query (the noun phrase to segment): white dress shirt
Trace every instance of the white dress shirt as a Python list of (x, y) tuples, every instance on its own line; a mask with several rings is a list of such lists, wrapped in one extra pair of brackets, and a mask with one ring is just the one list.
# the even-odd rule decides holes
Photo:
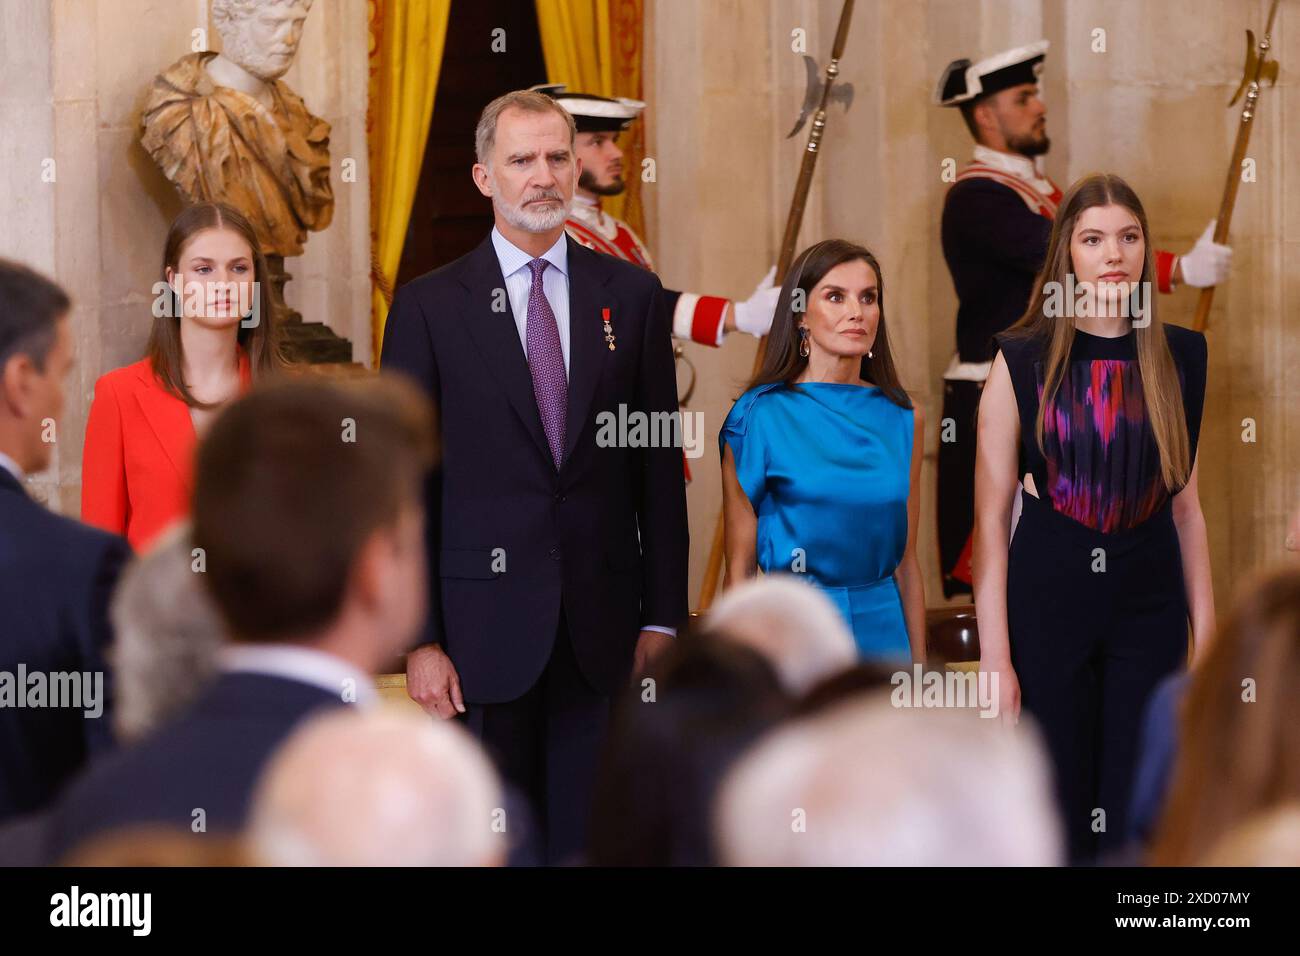
[[(528, 264), (534, 257), (511, 243), (494, 226), (491, 237), (505, 282), (512, 312), (524, 353), (527, 358), (527, 322), (528, 304), (532, 283), (532, 272)], [(562, 232), (557, 242), (540, 257), (545, 259), (551, 264), (543, 273), (543, 292), (556, 319), (567, 378), (570, 366), (569, 288), (567, 258), (567, 236)]]
[[(494, 226), (490, 236), (505, 281), (512, 312), (524, 353), (527, 358), (527, 320), (528, 304), (533, 278), (528, 264), (534, 257), (511, 243)], [(567, 255), (567, 235), (562, 232), (555, 244), (542, 255), (551, 265), (542, 272), (544, 294), (556, 318), (567, 378), (570, 366), (570, 337), (569, 294)], [(646, 625), (641, 628), (674, 636), (677, 629), (658, 625)]]
[(317, 687), (336, 695), (344, 702), (354, 702), (358, 706), (371, 706), (378, 700), (378, 693), (371, 678), (340, 658), (328, 653), (305, 646), (285, 644), (233, 644), (223, 648), (221, 655), (221, 669), (226, 672), (250, 673), (278, 677)]

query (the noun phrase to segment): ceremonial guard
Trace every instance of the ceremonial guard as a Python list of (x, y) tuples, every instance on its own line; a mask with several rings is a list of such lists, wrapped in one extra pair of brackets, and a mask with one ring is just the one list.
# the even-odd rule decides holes
[[(938, 457), (938, 541), (945, 598), (971, 590), (971, 535), (974, 508), (975, 416), (994, 353), (993, 337), (1015, 323), (1026, 311), (1036, 275), (1042, 267), (1062, 190), (1043, 171), (1043, 158), (1050, 146), (1038, 84), (1049, 43), (1045, 40), (1003, 52), (976, 63), (960, 58), (946, 67), (935, 95), (938, 105), (958, 108), (976, 144), (971, 159), (948, 191), (942, 217), (942, 246), (959, 302), (956, 329), (957, 349), (944, 375), (944, 397)], [(1158, 290), (1169, 293), (1179, 283), (1202, 288), (1216, 285), (1227, 279), (1232, 249), (1213, 242), (1213, 221), (1191, 251), (1180, 257), (1165, 251), (1155, 251)]]
[[(644, 102), (625, 98), (613, 99), (566, 91), (562, 85), (534, 87), (551, 96), (574, 117), (577, 130), (576, 153), (583, 165), (567, 225), (567, 233), (580, 244), (653, 270), (653, 261), (643, 241), (628, 225), (601, 209), (600, 197), (620, 195), (625, 187), (618, 137), (644, 110)], [(724, 297), (665, 289), (665, 299), (670, 312), (673, 337), (719, 347), (725, 334), (738, 330), (760, 338), (769, 331), (780, 289), (774, 286), (774, 268), (764, 278), (747, 301), (734, 301)]]

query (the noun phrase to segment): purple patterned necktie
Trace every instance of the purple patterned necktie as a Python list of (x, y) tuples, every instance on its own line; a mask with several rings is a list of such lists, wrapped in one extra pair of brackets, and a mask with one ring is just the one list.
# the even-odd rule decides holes
[(542, 276), (549, 262), (539, 258), (528, 262), (532, 277), (527, 309), (526, 351), (533, 382), (533, 388), (545, 434), (548, 440), (556, 467), (560, 467), (564, 449), (567, 402), (567, 378), (557, 321), (544, 292)]

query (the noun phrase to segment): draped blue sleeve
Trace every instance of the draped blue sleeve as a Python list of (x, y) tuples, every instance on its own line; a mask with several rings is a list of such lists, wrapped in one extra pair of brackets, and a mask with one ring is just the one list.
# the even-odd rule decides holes
[(730, 445), (735, 461), (738, 481), (756, 513), (765, 495), (769, 456), (769, 444), (763, 425), (761, 412), (755, 401), (764, 393), (782, 387), (782, 383), (772, 383), (754, 387), (741, 395), (733, 405), (722, 427), (719, 437), (720, 457), (725, 459), (726, 446)]

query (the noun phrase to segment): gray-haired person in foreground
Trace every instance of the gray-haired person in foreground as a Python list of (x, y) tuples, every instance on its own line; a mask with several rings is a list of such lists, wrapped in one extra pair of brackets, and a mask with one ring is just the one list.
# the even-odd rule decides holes
[(1012, 732), (965, 709), (912, 709), (895, 707), (883, 691), (868, 701), (846, 704), (776, 731), (738, 762), (721, 789), (717, 804), (717, 834), (723, 863), (746, 866), (1050, 866), (1062, 863), (1061, 829), (1052, 809), (1048, 768), (1034, 732), (1025, 723)]
[(129, 564), (109, 607), (116, 640), (109, 653), (116, 671), (117, 691), (114, 726), (119, 741), (133, 741), (180, 712), (219, 669), (220, 650), (226, 640), (225, 630), (200, 580), (202, 555), (195, 555), (189, 523), (176, 524), (150, 550)]
[(253, 852), (264, 864), (284, 866), (479, 866), (504, 864), (507, 856), (507, 836), (511, 823), (505, 812), (501, 784), (490, 763), (472, 737), (454, 722), (441, 722), (395, 708), (380, 707), (366, 713), (334, 712), (315, 718), (294, 733), (272, 759), (254, 795), (248, 834)]
[(820, 681), (853, 666), (858, 658), (853, 636), (840, 613), (827, 597), (811, 585), (789, 575), (771, 575), (739, 585), (723, 594), (709, 612), (706, 624), (709, 632), (749, 647), (763, 655), (775, 669), (786, 692), (796, 696), (803, 694)]

